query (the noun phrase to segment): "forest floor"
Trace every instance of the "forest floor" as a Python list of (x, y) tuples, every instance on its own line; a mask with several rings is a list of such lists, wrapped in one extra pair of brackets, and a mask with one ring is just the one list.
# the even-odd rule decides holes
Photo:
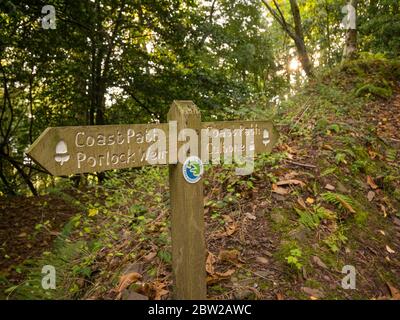
[[(335, 80), (312, 84), (286, 108), (281, 110), (276, 122), (281, 139), (270, 155), (262, 155), (257, 159), (255, 173), (245, 178), (234, 175), (231, 167), (209, 167), (204, 175), (208, 299), (400, 299), (400, 99), (399, 82), (395, 79), (391, 98), (354, 97), (347, 88), (354, 85), (345, 80), (341, 81), (338, 89), (333, 89), (330, 82)], [(103, 185), (86, 186), (80, 189), (53, 190), (47, 196), (6, 198), (0, 199), (0, 250), (2, 257), (0, 264), (0, 297), (15, 299), (34, 298), (77, 299), (168, 299), (172, 297), (172, 280), (168, 210), (169, 204), (166, 168), (150, 168), (111, 174)], [(43, 290), (40, 285), (41, 267), (46, 264), (55, 265), (57, 272), (57, 290)], [(356, 273), (355, 289), (343, 289), (343, 266), (354, 266)], [(372, 67), (365, 72), (372, 78), (376, 70)], [(352, 65), (359, 73), (359, 65)]]
[[(13, 266), (18, 265), (31, 259), (36, 258), (52, 248), (54, 241), (59, 234), (65, 224), (76, 212), (75, 208), (60, 198), (49, 195), (44, 196), (32, 197), (21, 196), (0, 198), (0, 238), (2, 259), (0, 261), (0, 270), (4, 271), (8, 270), (12, 271), (12, 276), (8, 278), (15, 282), (20, 280), (24, 277)], [(41, 233), (41, 229), (46, 230)], [(52, 226), (50, 230), (48, 226)]]

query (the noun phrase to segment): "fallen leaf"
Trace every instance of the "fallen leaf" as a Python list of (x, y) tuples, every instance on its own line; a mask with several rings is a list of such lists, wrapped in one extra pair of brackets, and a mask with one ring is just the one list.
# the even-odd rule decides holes
[(295, 171), (292, 171), (284, 175), (284, 179), (287, 180), (293, 179), (295, 176), (299, 175), (299, 173)]
[(301, 290), (310, 296), (310, 298), (313, 297), (318, 298), (322, 298), (324, 295), (322, 291), (318, 289), (315, 289), (307, 287), (301, 287)]
[(317, 256), (313, 256), (312, 259), (314, 263), (318, 265), (318, 266), (322, 268), (327, 269), (327, 267), (325, 263), (323, 263), (321, 259)]
[(135, 282), (142, 278), (142, 277), (139, 273), (135, 272), (130, 272), (132, 273), (125, 274), (120, 277), (119, 284), (116, 290), (119, 294), (120, 293), (125, 289)]
[(228, 279), (235, 271), (235, 269), (230, 269), (224, 272), (217, 272), (213, 275), (208, 275), (206, 281), (208, 285), (214, 284), (221, 280)]
[(378, 185), (376, 185), (376, 184), (372, 178), (372, 177), (368, 175), (367, 178), (367, 182), (370, 187), (374, 190), (378, 189)]
[(246, 217), (251, 220), (256, 220), (256, 216), (252, 215), (254, 214), (249, 213), (245, 213)]
[(209, 251), (206, 261), (206, 270), (208, 274), (213, 275), (215, 272), (214, 268), (214, 264), (216, 260), (216, 259), (215, 255), (210, 252)]
[(216, 283), (220, 280), (219, 279), (216, 275), (207, 275), (206, 282), (207, 285), (211, 285)]
[(367, 198), (370, 203), (374, 198), (375, 196), (375, 192), (373, 191), (369, 191), (367, 195)]
[(232, 217), (228, 215), (224, 215), (222, 216), (225, 222), (228, 223), (233, 223), (234, 221)]
[(223, 272), (216, 272), (216, 275), (221, 278), (228, 278), (234, 274), (236, 270), (234, 269), (228, 269), (227, 271)]
[(161, 300), (161, 298), (169, 293), (169, 291), (164, 288), (167, 286), (165, 283), (161, 282), (157, 282), (152, 285), (154, 286), (152, 286), (155, 292), (154, 300)]
[(269, 260), (267, 258), (263, 257), (257, 257), (256, 260), (258, 263), (263, 264), (268, 264), (269, 262)]
[(232, 235), (233, 234), (237, 231), (237, 223), (228, 215), (223, 215), (226, 225), (225, 226), (225, 232), (217, 232), (213, 234), (214, 237), (219, 238), (220, 238)]
[(283, 294), (282, 294), (278, 292), (279, 293), (276, 293), (277, 300), (284, 300), (284, 298)]
[(352, 213), (356, 213), (355, 209), (346, 201), (340, 197), (337, 197), (337, 199), (342, 205), (344, 207), (350, 212)]
[(146, 262), (149, 262), (155, 258), (157, 254), (157, 252), (151, 252), (143, 257)]
[(98, 209), (96, 208), (90, 208), (88, 211), (88, 216), (90, 217), (94, 216), (98, 214)]
[(277, 182), (276, 184), (277, 186), (292, 185), (299, 185), (303, 187), (304, 185), (305, 187), (305, 183), (299, 180), (294, 179), (290, 179), (288, 180), (282, 180)]
[(390, 254), (394, 254), (396, 252), (392, 249), (387, 245), (386, 244), (386, 249)]
[(292, 147), (287, 144), (283, 144), (282, 147), (282, 149), (288, 151), (290, 153), (296, 153), (296, 152)]
[(233, 234), (237, 229), (237, 224), (234, 222), (226, 226), (226, 234), (229, 236)]
[(272, 184), (272, 192), (282, 195), (287, 195), (289, 192), (289, 190), (281, 187), (279, 187), (275, 184)]
[(335, 187), (334, 186), (330, 184), (326, 184), (325, 186), (325, 190), (326, 189), (330, 191), (334, 191), (335, 189)]
[(306, 205), (304, 201), (300, 196), (298, 199), (297, 197), (297, 201), (300, 206), (304, 209), (307, 209)]
[(129, 263), (124, 269), (122, 273), (123, 274), (128, 274), (134, 272), (141, 274), (143, 273), (144, 268), (144, 264), (142, 263)]
[(316, 201), (312, 198), (310, 197), (309, 196), (306, 200), (307, 203), (311, 205), (312, 204)]
[(400, 300), (400, 292), (397, 288), (393, 287), (390, 283), (387, 282), (386, 284), (388, 287), (393, 300)]
[(387, 217), (386, 207), (382, 204), (381, 203), (380, 207), (384, 217)]
[(369, 154), (371, 159), (374, 160), (377, 156), (378, 154), (376, 152), (369, 150), (368, 153)]
[(218, 258), (220, 261), (237, 262), (238, 260), (239, 255), (239, 251), (234, 249), (232, 250), (221, 250), (219, 253)]

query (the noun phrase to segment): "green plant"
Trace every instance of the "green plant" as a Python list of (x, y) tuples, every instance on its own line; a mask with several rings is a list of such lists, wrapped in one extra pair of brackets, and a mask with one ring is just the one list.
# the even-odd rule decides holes
[(335, 155), (335, 161), (337, 164), (341, 164), (342, 163), (347, 164), (346, 158), (346, 154), (341, 152), (340, 152)]
[(315, 215), (311, 212), (307, 210), (302, 210), (295, 208), (296, 213), (299, 215), (299, 222), (306, 227), (311, 229), (315, 229), (319, 224), (320, 222), (320, 218), (316, 215)]
[(333, 167), (329, 167), (325, 169), (323, 169), (325, 170), (321, 172), (321, 177), (328, 176), (332, 174), (333, 174), (337, 173), (338, 169), (336, 166), (331, 166)]
[(386, 159), (391, 162), (394, 162), (396, 160), (397, 156), (397, 150), (393, 149), (388, 149), (386, 152)]
[(350, 197), (342, 194), (331, 192), (326, 192), (328, 193), (323, 193), (321, 196), (323, 200), (334, 205), (339, 209), (343, 211), (348, 211), (352, 213), (356, 213), (355, 205), (355, 201)]
[(356, 95), (359, 96), (373, 96), (387, 99), (391, 97), (393, 93), (390, 87), (386, 86), (387, 87), (380, 87), (373, 84), (363, 84), (360, 88), (359, 87), (356, 91)]
[(329, 236), (324, 240), (323, 241), (333, 253), (335, 253), (339, 251), (342, 244), (346, 243), (348, 239), (345, 235), (344, 232), (343, 228), (339, 228), (337, 231)]
[(336, 214), (333, 212), (319, 205), (315, 205), (311, 210), (302, 210), (295, 208), (296, 213), (299, 215), (299, 222), (303, 225), (308, 228), (313, 229), (317, 228), (320, 223), (323, 219), (328, 219), (332, 220), (336, 219)]
[(328, 130), (332, 132), (333, 131), (335, 133), (339, 133), (341, 129), (339, 125), (340, 124), (332, 124), (328, 126), (327, 129)]
[(298, 248), (293, 248), (295, 249), (291, 249), (289, 253), (291, 253), (286, 257), (285, 257), (287, 264), (291, 267), (293, 267), (298, 270), (301, 270), (302, 266), (302, 264), (300, 261), (300, 260), (302, 256), (302, 251)]
[(170, 252), (165, 250), (160, 250), (157, 255), (158, 255), (159, 258), (164, 262), (168, 264), (170, 264), (172, 260), (172, 257)]

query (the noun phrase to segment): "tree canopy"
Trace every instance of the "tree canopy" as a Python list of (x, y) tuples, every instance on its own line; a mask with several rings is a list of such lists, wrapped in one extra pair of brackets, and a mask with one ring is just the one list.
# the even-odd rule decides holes
[[(341, 26), (345, 2), (329, 0), (307, 1), (264, 0), (260, 1), (238, 0), (187, 1), (171, 0), (152, 1), (98, 0), (89, 1), (68, 0), (31, 1), (20, 3), (2, 1), (0, 5), (0, 55), (1, 97), (0, 156), (1, 178), (0, 189), (2, 193), (16, 193), (28, 186), (34, 192), (33, 179), (41, 169), (31, 164), (24, 155), (25, 148), (48, 126), (164, 122), (170, 103), (175, 99), (192, 99), (200, 108), (205, 119), (238, 119), (262, 117), (287, 95), (288, 89), (293, 93), (313, 73), (312, 69), (330, 67), (341, 62), (346, 32)], [(368, 51), (393, 57), (399, 54), (400, 14), (398, 0), (372, 0), (359, 3), (357, 9), (358, 52)], [(54, 27), (46, 28), (45, 24), (53, 21), (46, 6), (54, 6)]]

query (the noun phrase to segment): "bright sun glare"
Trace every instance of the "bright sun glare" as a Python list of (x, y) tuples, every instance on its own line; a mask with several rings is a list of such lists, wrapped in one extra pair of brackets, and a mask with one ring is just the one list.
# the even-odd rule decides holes
[(289, 67), (289, 69), (293, 71), (297, 71), (300, 67), (300, 63), (297, 58), (293, 58), (290, 62)]

